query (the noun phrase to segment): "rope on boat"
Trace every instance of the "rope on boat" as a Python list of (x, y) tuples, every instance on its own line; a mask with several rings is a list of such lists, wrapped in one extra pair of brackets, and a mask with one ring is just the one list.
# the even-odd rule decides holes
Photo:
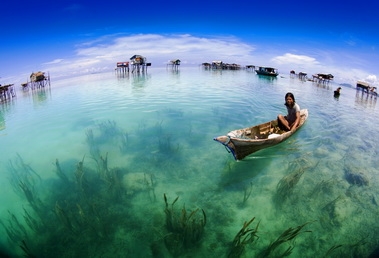
[(234, 154), (233, 150), (227, 145), (230, 143), (231, 139), (229, 135), (227, 135), (228, 140), (226, 141), (228, 142), (223, 143), (225, 142), (220, 141), (215, 138), (213, 139), (222, 144), (223, 144), (228, 153), (231, 153), (231, 151), (234, 156)]
[(229, 147), (228, 146), (228, 145), (231, 140), (230, 136), (226, 136), (228, 137), (228, 141), (225, 143), (221, 142), (224, 146), (228, 153), (230, 153), (231, 152)]
[(227, 146), (229, 143), (231, 139), (230, 136), (226, 136), (228, 137), (228, 141), (225, 143), (221, 143), (225, 146)]

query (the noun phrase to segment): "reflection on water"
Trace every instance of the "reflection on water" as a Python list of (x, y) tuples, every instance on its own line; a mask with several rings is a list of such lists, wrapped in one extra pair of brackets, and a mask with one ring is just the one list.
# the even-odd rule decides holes
[(151, 75), (147, 73), (133, 73), (132, 76), (132, 84), (134, 88), (144, 88), (146, 86), (146, 82), (151, 78)]
[(179, 76), (180, 74), (180, 69), (178, 68), (172, 68), (167, 70), (174, 76)]
[(33, 101), (35, 105), (40, 105), (47, 101), (50, 96), (51, 99), (51, 86), (47, 86), (45, 87), (44, 87), (32, 90), (32, 95)]
[(124, 78), (128, 78), (130, 77), (130, 73), (128, 72), (120, 72), (116, 71), (115, 73), (117, 78), (121, 79)]
[[(166, 69), (152, 69), (146, 74), (133, 74), (122, 78), (113, 74), (96, 74), (54, 83), (49, 90), (21, 95), (11, 107), (2, 106), (0, 119), (7, 122), (0, 144), (2, 172), (0, 178), (0, 225), (0, 249), (15, 256), (42, 257), (46, 256), (63, 257), (122, 257), (126, 254), (131, 257), (280, 257), (292, 253), (294, 257), (367, 257), (375, 248), (379, 232), (377, 216), (379, 209), (378, 139), (367, 135), (378, 135), (379, 130), (373, 118), (379, 114), (376, 106), (371, 104), (370, 109), (355, 108), (363, 101), (354, 89), (346, 88), (338, 101), (332, 101), (332, 90), (311, 83), (277, 77), (274, 84), (247, 71), (206, 71), (181, 67), (180, 74)], [(221, 145), (214, 142), (213, 138), (234, 129), (260, 123), (285, 111), (284, 96), (287, 91), (294, 92), (300, 107), (308, 108), (310, 116), (305, 125), (286, 141), (274, 147), (260, 151), (239, 162)], [(34, 109), (36, 103), (44, 104)]]
[(366, 108), (375, 108), (377, 99), (377, 96), (370, 94), (361, 90), (356, 90), (356, 94), (355, 101), (356, 104)]
[(0, 130), (4, 130), (6, 127), (5, 121), (4, 117), (3, 112), (0, 112)]
[(332, 86), (331, 86), (329, 82), (324, 83), (320, 83), (320, 82), (315, 81), (311, 83), (313, 83), (313, 85), (315, 85), (320, 88), (324, 88), (325, 89), (330, 90), (334, 87)]
[(0, 103), (0, 130), (2, 130), (6, 129), (6, 118), (11, 112), (12, 114), (12, 110), (16, 104), (17, 100), (16, 98), (11, 98), (7, 100)]

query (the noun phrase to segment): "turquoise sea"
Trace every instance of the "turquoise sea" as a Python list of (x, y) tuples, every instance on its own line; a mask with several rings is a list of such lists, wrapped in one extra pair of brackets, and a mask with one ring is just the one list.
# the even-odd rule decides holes
[[(0, 104), (0, 224), (0, 249), (11, 256), (42, 257), (284, 257), (369, 257), (379, 244), (379, 130), (378, 123), (379, 113), (375, 97), (343, 85), (339, 99), (333, 98), (333, 91), (339, 86), (334, 82), (323, 84), (300, 80), (284, 73), (275, 78), (260, 77), (252, 71), (205, 70), (199, 67), (182, 67), (176, 70), (163, 68), (149, 68), (146, 73), (134, 74), (109, 73), (93, 74), (57, 81), (51, 73), (51, 86), (27, 91), (16, 88), (17, 97)], [(284, 94), (292, 92), (301, 108), (308, 108), (309, 117), (305, 125), (288, 140), (274, 147), (260, 151), (237, 163), (227, 149), (212, 139), (229, 131), (274, 119), (280, 113), (285, 113)]]

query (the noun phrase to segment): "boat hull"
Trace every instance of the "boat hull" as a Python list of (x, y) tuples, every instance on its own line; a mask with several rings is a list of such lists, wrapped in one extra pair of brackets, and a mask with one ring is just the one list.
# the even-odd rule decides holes
[(274, 73), (270, 72), (260, 71), (256, 70), (256, 73), (259, 75), (263, 75), (268, 76), (277, 77), (278, 73)]
[(278, 70), (276, 68), (268, 67), (257, 67), (257, 69), (255, 69), (256, 73), (259, 75), (263, 75), (267, 76), (276, 77), (278, 74)]
[(215, 137), (214, 140), (224, 145), (233, 155), (236, 160), (241, 160), (247, 156), (262, 149), (268, 148), (276, 145), (286, 140), (298, 130), (304, 124), (308, 117), (308, 110), (304, 108), (301, 112), (301, 117), (300, 122), (298, 126), (295, 131), (283, 131), (279, 126), (277, 120), (273, 120), (268, 122), (250, 127), (231, 131), (226, 135)]

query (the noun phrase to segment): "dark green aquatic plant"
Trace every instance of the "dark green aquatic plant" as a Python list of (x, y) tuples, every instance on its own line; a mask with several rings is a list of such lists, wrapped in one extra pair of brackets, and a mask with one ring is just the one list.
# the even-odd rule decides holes
[(8, 241), (19, 242), (23, 239), (27, 238), (27, 231), (25, 227), (20, 223), (14, 214), (8, 211), (9, 216), (8, 225), (8, 226), (1, 220), (0, 219), (0, 223), (3, 227), (8, 237)]
[(169, 157), (173, 157), (173, 155), (178, 154), (180, 150), (180, 145), (176, 143), (176, 147), (172, 142), (172, 135), (166, 134), (168, 135), (160, 135), (158, 139), (158, 147), (160, 154), (162, 154)]
[(122, 130), (118, 127), (115, 121), (107, 120), (109, 121), (99, 123), (98, 126), (98, 128), (100, 133), (96, 140), (101, 143), (106, 142), (109, 140), (114, 139), (118, 139), (123, 134)]
[(277, 190), (275, 195), (274, 198), (275, 202), (279, 205), (281, 205), (290, 197), (293, 192), (295, 187), (298, 183), (300, 179), (305, 171), (306, 170), (302, 168), (298, 168), (291, 173), (283, 177), (279, 182), (277, 186)]
[(80, 196), (85, 197), (84, 195), (86, 194), (86, 187), (88, 186), (88, 182), (87, 182), (85, 177), (84, 176), (85, 172), (84, 167), (84, 158), (86, 157), (83, 157), (82, 161), (78, 162), (76, 169), (76, 170), (74, 173), (76, 181), (77, 191)]
[(245, 205), (246, 202), (249, 198), (251, 194), (253, 185), (251, 181), (250, 183), (250, 187), (244, 187), (244, 195), (242, 203), (242, 206)]
[(22, 240), (20, 245), (19, 245), (22, 250), (24, 251), (25, 255), (25, 257), (34, 258), (38, 256), (34, 256), (26, 243), (25, 240)]
[(174, 118), (182, 118), (184, 116), (184, 112), (181, 110), (180, 109), (166, 108), (167, 109), (163, 110), (165, 116), (166, 115), (168, 117), (176, 119)]
[(94, 144), (95, 141), (93, 131), (92, 129), (87, 129), (86, 132), (86, 136), (87, 144), (91, 145)]
[(77, 233), (76, 228), (75, 228), (73, 223), (72, 223), (71, 219), (66, 211), (56, 202), (54, 211), (57, 217), (68, 230), (73, 233)]
[(174, 209), (174, 205), (177, 201), (179, 197), (174, 200), (170, 206), (167, 200), (166, 194), (164, 194), (165, 207), (166, 221), (166, 227), (170, 234), (166, 235), (164, 239), (166, 247), (173, 255), (179, 255), (179, 253), (184, 251), (183, 249), (194, 247), (202, 239), (204, 232), (204, 228), (206, 224), (206, 216), (205, 211), (201, 209), (203, 215), (198, 215), (198, 212), (200, 209), (193, 210), (192, 212), (188, 212), (184, 206), (180, 212)]
[(246, 220), (243, 225), (243, 226), (234, 238), (233, 242), (232, 242), (230, 250), (228, 254), (228, 258), (237, 258), (241, 256), (244, 253), (246, 245), (252, 244), (257, 240), (259, 239), (259, 236), (257, 235), (258, 229), (260, 223), (258, 222), (255, 228), (249, 228), (250, 224), (255, 220), (254, 216), (250, 221), (246, 222)]
[(111, 198), (118, 199), (116, 200), (121, 200), (123, 196), (125, 193), (125, 188), (124, 190), (121, 180), (122, 182), (122, 176), (123, 176), (125, 172), (126, 171), (120, 168), (112, 168), (108, 170), (107, 171), (104, 179), (107, 184), (107, 190)]
[(91, 153), (92, 158), (96, 160), (97, 159), (100, 157), (100, 151), (99, 144), (96, 142), (93, 131), (92, 129), (88, 129), (86, 132), (87, 142), (88, 145), (90, 150), (90, 155)]
[(157, 122), (153, 128), (153, 131), (157, 132), (156, 133), (156, 134), (161, 135), (163, 132), (163, 125), (162, 127), (163, 121), (159, 121), (161, 122)]
[(104, 177), (105, 176), (110, 176), (106, 174), (110, 173), (109, 172), (108, 163), (108, 154), (107, 152), (104, 159), (104, 157), (100, 155), (99, 160), (96, 160), (97, 162), (100, 175), (100, 176)]
[(23, 207), (24, 213), (23, 217), (26, 223), (29, 227), (31, 229), (36, 233), (41, 232), (42, 232), (44, 224), (41, 222), (41, 220), (35, 218), (29, 213), (25, 207)]
[(56, 169), (56, 174), (57, 174), (59, 178), (63, 180), (63, 182), (68, 183), (69, 181), (68, 177), (67, 176), (63, 171), (61, 167), (58, 159), (57, 158), (55, 163)]
[(310, 193), (309, 196), (313, 198), (318, 197), (318, 195), (323, 194), (330, 195), (330, 194), (337, 183), (338, 182), (334, 179), (330, 179), (328, 180), (322, 180), (317, 183), (314, 188)]
[(34, 194), (32, 190), (27, 184), (22, 181), (20, 181), (19, 184), (20, 189), (23, 191), (28, 202), (32, 205), (34, 204), (35, 200)]
[[(370, 243), (367, 240), (368, 236), (364, 236), (366, 237), (361, 238), (355, 242), (354, 242), (350, 244), (340, 244), (334, 245), (330, 248), (328, 250), (324, 256), (323, 257), (323, 258), (344, 257), (367, 257), (367, 253), (367, 247), (364, 246)], [(368, 256), (369, 257), (374, 257), (374, 255), (372, 254)]]
[(156, 180), (153, 174), (148, 174), (150, 175), (144, 174), (144, 182), (145, 182), (149, 197), (149, 198), (151, 202), (155, 202), (156, 200), (155, 188), (156, 184)]
[(128, 152), (126, 151), (129, 151), (129, 134), (126, 132), (124, 132), (120, 137), (120, 147), (119, 145), (120, 152), (124, 154)]
[(330, 257), (334, 257), (333, 253), (336, 252), (334, 251), (342, 247), (342, 245), (333, 245), (326, 253), (324, 256), (325, 258)]
[(92, 158), (97, 159), (100, 157), (100, 148), (102, 144), (109, 144), (107, 143), (119, 144), (121, 141), (121, 145), (120, 149), (122, 152), (126, 152), (126, 146), (128, 139), (128, 134), (123, 132), (123, 130), (117, 126), (116, 122), (108, 120), (109, 121), (98, 123), (97, 126), (97, 130), (87, 129), (86, 134), (86, 141), (89, 146)]
[(18, 153), (17, 157), (14, 162), (10, 159), (8, 167), (9, 173), (9, 179), (12, 186), (15, 192), (21, 196), (26, 196), (28, 201), (32, 203), (36, 200), (34, 199), (35, 191), (35, 186), (43, 180), (41, 178), (36, 171), (29, 166), (31, 165), (26, 164), (22, 158)]
[[(271, 242), (269, 246), (261, 253), (260, 257), (264, 258), (273, 256), (278, 257), (283, 257), (287, 256), (291, 254), (294, 247), (294, 245), (289, 245), (288, 248), (279, 254), (276, 253), (281, 251), (277, 251), (278, 247), (285, 243), (291, 242), (300, 234), (306, 232), (313, 232), (311, 231), (305, 230), (307, 231), (302, 231), (303, 228), (311, 222), (308, 222), (294, 228), (291, 227), (284, 231), (275, 241)], [(274, 254), (276, 251), (275, 256)]]
[(327, 223), (325, 224), (327, 225), (337, 226), (341, 225), (341, 223), (338, 218), (338, 216), (336, 212), (336, 209), (338, 202), (343, 201), (343, 197), (344, 196), (340, 195), (338, 197), (329, 202), (325, 205), (322, 207), (321, 211), (323, 211), (327, 217), (320, 221)]
[[(22, 162), (21, 156), (17, 158), (15, 162), (10, 162), (9, 171), (11, 175), (10, 180), (14, 180), (15, 186), (14, 190), (27, 202), (20, 217), (10, 212), (8, 220), (0, 222), (9, 240), (9, 245), (13, 247), (18, 255), (20, 251), (27, 257), (68, 256), (77, 256), (86, 257), (93, 256), (97, 247), (112, 245), (112, 240), (118, 230), (126, 226), (131, 220), (136, 220), (128, 211), (128, 197), (120, 192), (123, 188), (120, 182), (126, 170), (119, 168), (109, 168), (107, 154), (96, 162), (98, 169), (90, 169), (84, 157), (74, 165), (70, 166), (70, 171), (65, 171), (68, 166), (62, 166), (57, 158), (52, 169), (57, 177), (45, 181), (40, 178), (36, 172)], [(69, 244), (70, 248), (64, 247)]]

